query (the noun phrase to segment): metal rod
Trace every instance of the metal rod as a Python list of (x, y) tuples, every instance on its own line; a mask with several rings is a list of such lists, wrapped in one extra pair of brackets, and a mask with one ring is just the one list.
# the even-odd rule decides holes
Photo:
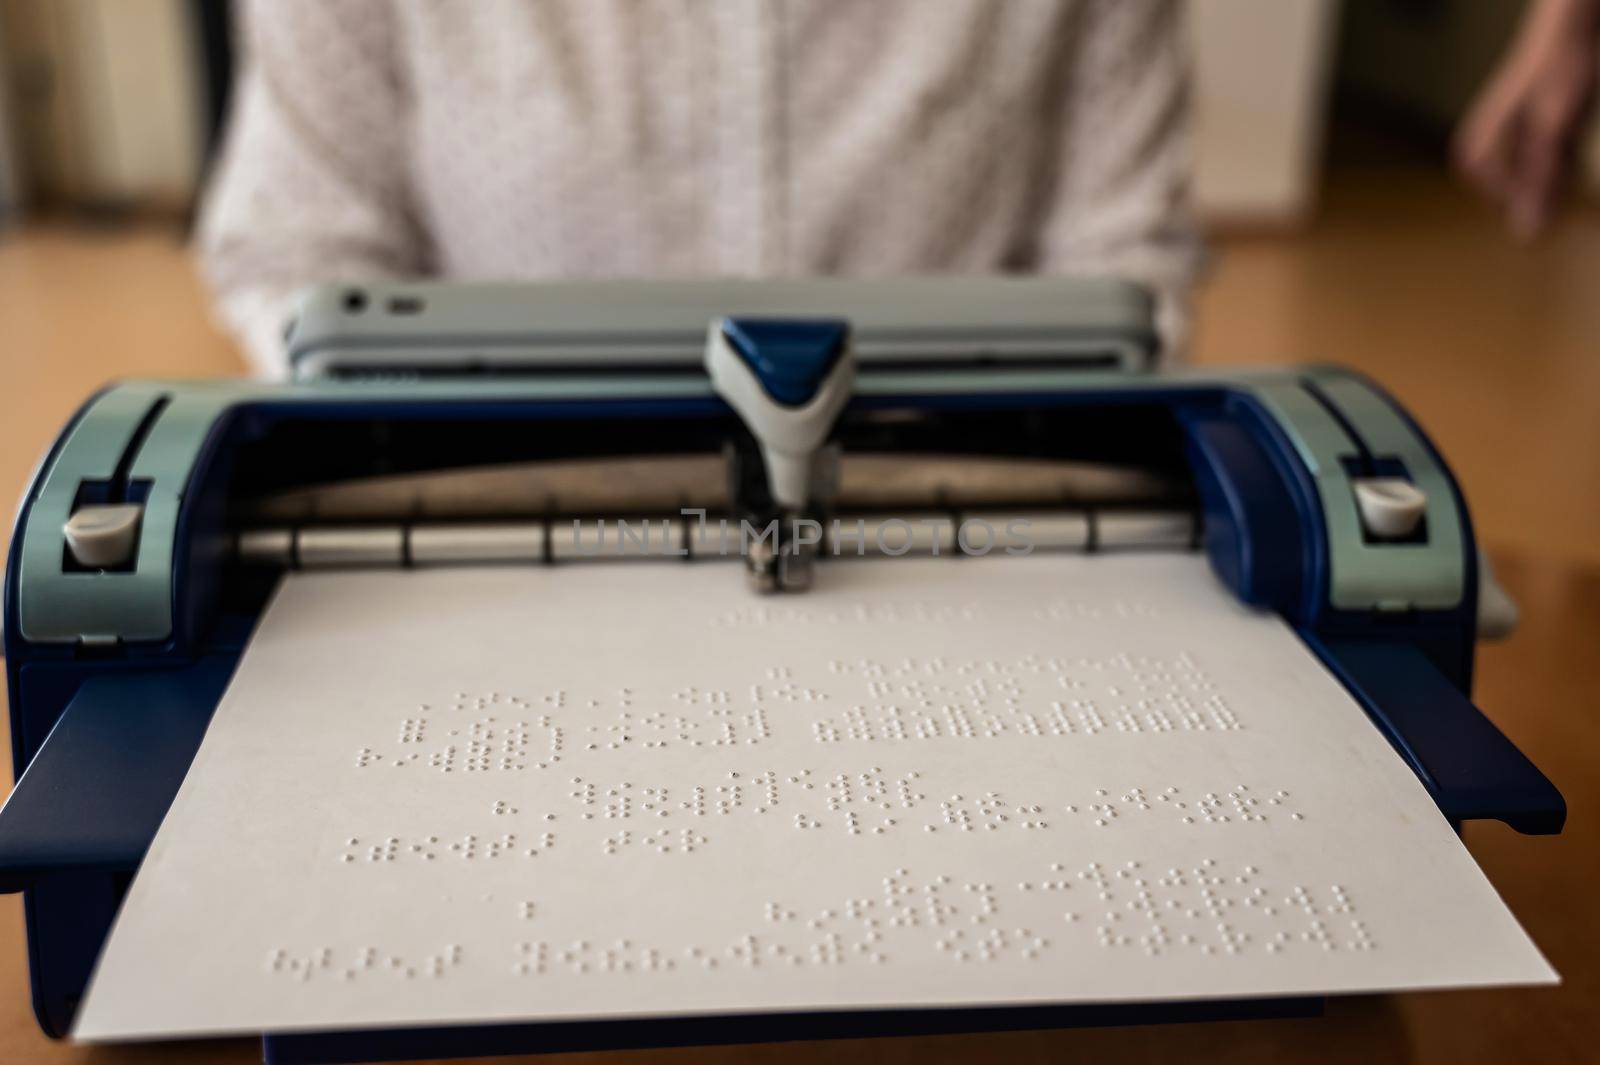
[[(276, 526), (244, 529), (236, 534), (234, 559), (242, 565), (313, 569), (486, 564), (533, 564), (642, 559), (732, 560), (762, 541), (763, 528), (742, 527), (737, 519), (687, 520), (681, 515), (551, 518), (499, 523), (427, 522), (376, 525)], [(1139, 550), (1184, 551), (1199, 546), (1198, 516), (1187, 510), (1065, 508), (1040, 511), (947, 511), (896, 516), (880, 514), (844, 515), (816, 523), (820, 557), (981, 556), (1010, 549), (1009, 554)]]

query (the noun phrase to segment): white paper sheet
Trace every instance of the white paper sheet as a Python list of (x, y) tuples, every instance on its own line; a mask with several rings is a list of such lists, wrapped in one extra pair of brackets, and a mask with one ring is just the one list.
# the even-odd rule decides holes
[(1410, 773), (1353, 702), (1280, 622), (1236, 605), (1195, 556), (835, 562), (805, 596), (753, 599), (732, 567), (645, 562), (546, 568), (290, 576), (267, 614), (121, 912), (77, 1026), (80, 1038), (883, 1006), (1184, 999), (1554, 981), (1554, 976)]

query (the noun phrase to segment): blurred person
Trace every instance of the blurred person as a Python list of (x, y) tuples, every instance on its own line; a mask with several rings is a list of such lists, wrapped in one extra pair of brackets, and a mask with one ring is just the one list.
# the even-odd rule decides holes
[(1456, 145), (1457, 163), (1471, 182), (1504, 210), (1510, 228), (1520, 239), (1532, 238), (1548, 223), (1589, 112), (1600, 67), (1600, 0), (1533, 0), (1527, 5), (1516, 37), (1459, 128)]
[(1180, 9), (1169, 0), (485, 0), (247, 0), (239, 5), (242, 55), (228, 133), (203, 211), (198, 253), (220, 311), (260, 374), (283, 375), (282, 329), (293, 293), (308, 283), (376, 278), (524, 279), (562, 277), (872, 275), (1016, 271), (1127, 276), (1157, 290), (1163, 334), (1177, 337), (1198, 251), (1187, 208), (1188, 68)]

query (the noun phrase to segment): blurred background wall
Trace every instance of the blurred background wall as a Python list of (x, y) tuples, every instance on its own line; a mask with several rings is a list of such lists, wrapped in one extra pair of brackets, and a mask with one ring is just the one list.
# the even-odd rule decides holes
[(1236, 0), (1199, 0), (1191, 6), (1190, 26), (1194, 49), (1197, 135), (1195, 147), (1195, 194), (1198, 207), (1213, 224), (1291, 226), (1314, 209), (1317, 169), (1321, 158), (1338, 34), (1339, 0), (1277, 0), (1268, 4)]
[(6, 83), (6, 142), (11, 172), (7, 198), (13, 205), (94, 210), (131, 207), (171, 212), (185, 211), (195, 192), (203, 158), (204, 56), (198, 47), (194, 5), (186, 0), (0, 0), (0, 67)]
[[(1198, 126), (1196, 194), (1203, 214), (1215, 227), (1291, 228), (1307, 221), (1316, 209), (1319, 176), (1330, 162), (1379, 138), (1441, 159), (1449, 130), (1508, 38), (1523, 5), (1507, 0), (1193, 0), (1190, 16), (1196, 59)], [(0, 208), (15, 219), (20, 209), (100, 213), (132, 210), (183, 215), (193, 199), (216, 128), (230, 64), (225, 0), (0, 0)], [(1590, 175), (1600, 173), (1600, 136), (1592, 140)], [(1337, 133), (1350, 128), (1367, 133), (1352, 140)]]

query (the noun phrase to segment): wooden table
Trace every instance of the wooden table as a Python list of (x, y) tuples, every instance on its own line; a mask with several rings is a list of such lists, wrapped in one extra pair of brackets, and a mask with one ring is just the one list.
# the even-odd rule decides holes
[[(1600, 217), (1577, 216), (1537, 249), (1508, 250), (1493, 227), (1434, 177), (1404, 174), (1352, 178), (1336, 189), (1325, 221), (1304, 239), (1232, 241), (1202, 302), (1196, 354), (1201, 363), (1334, 359), (1365, 369), (1394, 390), (1430, 430), (1463, 478), (1503, 582), (1521, 604), (1525, 622), (1511, 641), (1482, 649), (1476, 699), (1566, 793), (1570, 825), (1560, 838), (1523, 838), (1496, 824), (1473, 824), (1464, 834), (1470, 850), (1566, 981), (1560, 988), (1339, 998), (1315, 1019), (634, 1052), (626, 1061), (907, 1063), (998, 1061), (1352, 1062), (1600, 1061), (1600, 698), (1600, 268)], [(109, 238), (47, 231), (0, 247), (0, 494), (15, 498), (34, 459), (77, 403), (108, 376), (230, 372), (237, 358), (204, 321), (198, 290), (176, 243), (159, 233)], [(47, 1041), (32, 1023), (19, 903), (0, 899), (0, 1064), (243, 1062), (259, 1060), (251, 1040), (88, 1049)]]

